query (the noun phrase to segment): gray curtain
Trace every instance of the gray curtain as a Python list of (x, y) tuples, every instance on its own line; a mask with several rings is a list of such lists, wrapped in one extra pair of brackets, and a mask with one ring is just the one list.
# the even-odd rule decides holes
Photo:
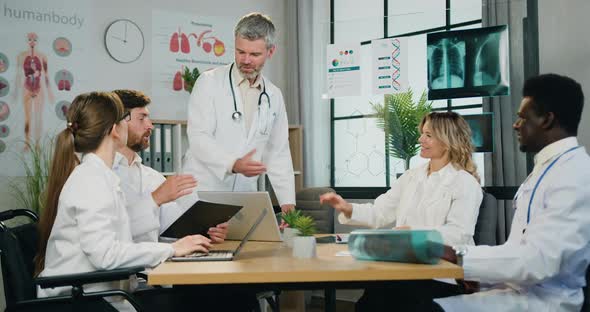
[[(523, 20), (526, 16), (526, 1), (520, 0), (483, 0), (482, 5), (482, 26), (508, 25), (509, 29), (510, 82), (511, 90), (509, 96), (485, 98), (483, 102), (483, 111), (494, 112), (494, 152), (485, 156), (485, 181), (492, 181), (487, 185), (496, 186), (519, 186), (527, 176), (526, 155), (519, 151), (517, 138), (512, 127), (521, 101), (521, 91), (524, 80)], [(498, 201), (498, 207), (500, 227), (508, 234), (514, 210), (512, 206), (512, 201)]]
[(299, 58), (298, 75), (298, 87), (300, 105), (301, 123), (303, 127), (303, 155), (304, 169), (303, 174), (305, 187), (330, 186), (330, 102), (321, 95), (326, 92), (326, 67), (325, 63), (326, 47), (329, 42), (329, 0), (290, 0), (288, 2), (297, 3), (297, 37)]
[(286, 42), (285, 43), (285, 60), (287, 60), (285, 66), (287, 72), (286, 79), (287, 87), (284, 94), (288, 119), (290, 124), (301, 124), (300, 91), (299, 79), (300, 75), (299, 70), (299, 47), (298, 32), (299, 28), (298, 7), (298, 1), (285, 1), (285, 5), (286, 29), (284, 30)]

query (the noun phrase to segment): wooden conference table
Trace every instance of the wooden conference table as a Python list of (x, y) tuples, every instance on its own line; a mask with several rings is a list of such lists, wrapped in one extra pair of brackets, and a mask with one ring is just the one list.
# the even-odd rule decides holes
[[(368, 286), (390, 281), (403, 280), (427, 280), (435, 278), (463, 278), (462, 267), (443, 261), (435, 265), (427, 265), (355, 260), (350, 256), (338, 256), (337, 253), (349, 250), (346, 244), (317, 244), (318, 257), (311, 259), (300, 259), (292, 257), (292, 250), (278, 242), (261, 242), (249, 241), (234, 261), (208, 262), (164, 262), (148, 273), (148, 285), (192, 285), (202, 287), (220, 287), (227, 292), (232, 287), (248, 287), (259, 291), (272, 290), (324, 289), (326, 293), (326, 311), (335, 311), (335, 289), (354, 288), (364, 288)], [(216, 246), (216, 249), (233, 249), (238, 245), (238, 241), (229, 241)]]

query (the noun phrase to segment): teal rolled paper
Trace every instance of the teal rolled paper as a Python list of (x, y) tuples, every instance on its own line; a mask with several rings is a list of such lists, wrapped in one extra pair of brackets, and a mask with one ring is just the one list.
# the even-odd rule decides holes
[(356, 230), (350, 233), (348, 244), (352, 256), (360, 260), (389, 261), (408, 263), (433, 264), (438, 263), (444, 251), (442, 237), (438, 231), (432, 230), (386, 230), (378, 229), (376, 230)]

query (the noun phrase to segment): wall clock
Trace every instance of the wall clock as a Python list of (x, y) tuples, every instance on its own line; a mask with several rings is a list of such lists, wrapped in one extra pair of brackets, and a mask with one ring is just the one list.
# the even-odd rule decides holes
[(105, 40), (105, 47), (109, 55), (118, 62), (123, 63), (130, 63), (136, 61), (142, 55), (144, 48), (144, 36), (139, 26), (132, 21), (127, 19), (118, 19), (113, 22), (106, 28), (104, 40)]

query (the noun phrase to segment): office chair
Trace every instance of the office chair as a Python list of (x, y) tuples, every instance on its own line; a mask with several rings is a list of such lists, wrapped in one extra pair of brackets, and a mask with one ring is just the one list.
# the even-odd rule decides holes
[(498, 202), (494, 195), (483, 191), (483, 198), (480, 207), (478, 217), (475, 228), (474, 239), (476, 245), (483, 245), (494, 246), (498, 244), (497, 234), (498, 236)]
[(590, 310), (590, 265), (587, 269), (586, 274), (586, 285), (583, 289), (584, 295), (584, 300), (583, 305), (581, 311), (584, 312), (589, 312)]
[(326, 233), (330, 234), (334, 233), (334, 209), (327, 205), (321, 205), (319, 202), (320, 195), (330, 192), (334, 192), (333, 188), (323, 187), (315, 187), (311, 188), (305, 188), (296, 193), (296, 209), (301, 210), (304, 214), (312, 217), (316, 223), (316, 228), (318, 233)]
[[(140, 305), (128, 292), (121, 290), (111, 290), (96, 292), (85, 292), (82, 286), (92, 283), (126, 280), (129, 276), (144, 270), (144, 267), (134, 267), (121, 269), (55, 276), (34, 278), (34, 257), (37, 251), (38, 236), (37, 227), (38, 217), (33, 211), (23, 209), (0, 212), (0, 255), (7, 309), (5, 311), (83, 311), (87, 312), (102, 311), (117, 311), (104, 298), (112, 296), (123, 296), (137, 311), (141, 311)], [(42, 298), (36, 298), (36, 287), (46, 288), (61, 287), (68, 286), (72, 287), (71, 295)], [(12, 227), (8, 227), (4, 222), (19, 216), (29, 217), (30, 222)]]

